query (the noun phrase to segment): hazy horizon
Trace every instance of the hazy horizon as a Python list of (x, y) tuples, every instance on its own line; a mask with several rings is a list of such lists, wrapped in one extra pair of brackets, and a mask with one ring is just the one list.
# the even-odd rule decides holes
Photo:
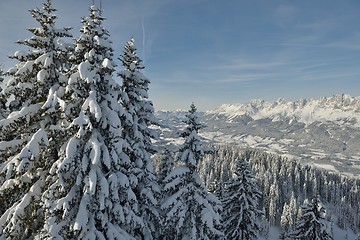
[[(295, 2), (258, 0), (254, 1), (214, 1), (210, 2), (203, 0), (166, 1), (156, 0), (142, 1), (138, 0), (113, 2), (102, 0), (103, 15), (106, 19), (104, 26), (109, 30), (115, 52), (114, 60), (118, 58), (126, 41), (132, 37), (135, 38), (139, 56), (144, 60), (145, 69), (144, 73), (151, 81), (149, 93), (156, 110), (165, 110), (187, 109), (193, 101), (201, 111), (212, 109), (224, 103), (243, 103), (253, 99), (275, 100), (281, 98), (292, 100), (322, 96), (328, 97), (337, 94), (345, 93), (354, 96), (360, 95), (360, 31), (359, 20), (360, 1), (312, 1), (308, 0)], [(7, 69), (15, 63), (6, 58), (20, 48), (14, 41), (32, 36), (26, 29), (38, 26), (27, 10), (37, 7), (41, 9), (43, 1), (15, 0), (11, 4), (4, 2), (0, 3), (0, 25), (3, 31), (0, 41), (0, 63)], [(72, 32), (75, 38), (79, 36), (80, 18), (88, 15), (91, 1), (53, 0), (53, 7), (58, 9), (57, 27), (73, 26)], [(99, 1), (94, 2), (99, 7)]]

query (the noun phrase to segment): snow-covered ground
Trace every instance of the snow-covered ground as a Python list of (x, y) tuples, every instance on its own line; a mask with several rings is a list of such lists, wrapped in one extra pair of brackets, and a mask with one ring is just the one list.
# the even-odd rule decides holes
[[(356, 234), (354, 234), (352, 230), (343, 230), (337, 227), (338, 226), (333, 226), (332, 229), (333, 239), (336, 240), (356, 240)], [(259, 240), (279, 240), (280, 238), (280, 229), (276, 227), (272, 226), (269, 230), (269, 236), (268, 238), (262, 237), (259, 238)]]
[[(221, 144), (232, 144), (265, 150), (270, 153), (277, 154), (290, 158), (298, 158), (304, 163), (329, 171), (337, 172), (352, 177), (360, 177), (360, 151), (358, 145), (360, 141), (360, 97), (352, 97), (348, 95), (343, 94), (330, 97), (321, 97), (307, 100), (303, 99), (296, 101), (286, 101), (282, 99), (272, 102), (260, 100), (255, 100), (242, 104), (225, 104), (216, 109), (200, 114), (201, 121), (207, 126), (200, 134), (210, 142)], [(157, 112), (158, 116), (165, 126), (173, 126), (180, 130), (182, 126), (181, 121), (186, 113), (178, 111), (176, 112)], [(176, 143), (178, 138), (173, 128), (163, 134), (164, 140)]]
[(237, 117), (246, 115), (251, 117), (254, 120), (269, 118), (274, 122), (287, 120), (290, 122), (294, 120), (308, 125), (315, 122), (334, 121), (341, 123), (345, 123), (349, 121), (356, 120), (356, 127), (360, 127), (360, 97), (351, 97), (350, 95), (342, 94), (329, 97), (322, 97), (314, 99), (301, 99), (297, 101), (286, 101), (282, 99), (272, 102), (261, 100), (253, 100), (244, 104), (225, 104), (216, 109), (207, 112), (207, 114), (219, 114), (227, 116), (230, 121)]

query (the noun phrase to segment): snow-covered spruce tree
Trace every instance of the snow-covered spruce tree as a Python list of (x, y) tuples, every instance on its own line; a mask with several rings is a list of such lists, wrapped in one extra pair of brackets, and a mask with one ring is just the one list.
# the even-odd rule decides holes
[(131, 230), (132, 234), (143, 239), (157, 239), (159, 234), (160, 227), (159, 223), (160, 221), (158, 201), (159, 192), (160, 192), (151, 157), (151, 154), (156, 152), (150, 139), (156, 138), (156, 133), (150, 126), (157, 123), (154, 113), (152, 102), (148, 100), (148, 86), (150, 82), (141, 72), (144, 67), (141, 60), (137, 55), (133, 38), (125, 44), (123, 53), (120, 59), (124, 68), (119, 74), (123, 81), (121, 88), (122, 88), (121, 103), (124, 109), (124, 113), (122, 117), (123, 125), (123, 137), (127, 144), (126, 152), (130, 158), (131, 164), (129, 169), (130, 183), (138, 202), (140, 216), (145, 224), (141, 228)]
[(223, 233), (219, 230), (221, 203), (213, 194), (209, 193), (203, 182), (200, 178), (197, 172), (197, 165), (200, 159), (203, 157), (204, 153), (198, 131), (203, 127), (199, 122), (196, 112), (196, 108), (193, 103), (187, 115), (187, 120), (183, 122), (187, 124), (187, 128), (183, 131), (182, 136), (185, 140), (180, 149), (179, 157), (183, 164), (177, 167), (164, 179), (165, 185), (163, 189), (168, 197), (163, 200), (161, 207), (166, 213), (163, 229), (166, 234), (162, 239), (204, 239), (222, 239)]
[(152, 143), (152, 139), (156, 139), (159, 137), (157, 132), (149, 126), (159, 125), (158, 119), (156, 118), (152, 101), (149, 100), (148, 93), (150, 81), (141, 71), (145, 68), (142, 64), (142, 60), (137, 55), (135, 44), (135, 40), (132, 38), (125, 44), (123, 53), (120, 59), (124, 68), (118, 75), (123, 79), (122, 88), (122, 103), (126, 112), (127, 112), (126, 120), (134, 116), (138, 119), (133, 119), (133, 121), (137, 120), (139, 125), (138, 130), (142, 135), (145, 148), (148, 152), (152, 154), (157, 152), (157, 147)]
[(163, 185), (165, 179), (173, 169), (174, 167), (174, 154), (171, 149), (170, 147), (165, 146), (165, 147), (162, 153), (159, 165), (158, 177), (158, 181), (160, 185)]
[[(160, 189), (160, 193), (159, 197), (160, 201), (167, 198), (169, 193), (170, 192), (162, 191), (162, 190), (166, 184), (164, 180), (170, 173), (174, 168), (174, 156), (173, 147), (167, 146), (165, 146), (160, 158), (159, 162), (158, 173), (158, 182)], [(171, 239), (170, 235), (166, 232), (166, 229), (162, 228), (160, 230), (160, 236), (165, 240), (167, 239)], [(159, 209), (160, 215), (161, 226), (163, 225), (162, 222), (165, 219), (166, 215), (166, 211), (162, 209)]]
[[(3, 76), (3, 71), (4, 70), (0, 69), (0, 120), (6, 118), (6, 117), (8, 114), (7, 107), (6, 109), (6, 104), (7, 100), (4, 94), (2, 94), (2, 89), (1, 85), (4, 79)], [(2, 214), (6, 209), (5, 203), (4, 202), (2, 198), (0, 198), (0, 217)], [(1, 165), (3, 164), (4, 160), (2, 155), (0, 155), (0, 169), (2, 168)], [(0, 182), (1, 184), (4, 180), (4, 177), (0, 174)], [(0, 195), (1, 197), (1, 193)]]
[(285, 234), (288, 232), (291, 227), (293, 223), (292, 224), (292, 219), (291, 217), (292, 213), (290, 207), (288, 203), (285, 203), (283, 207), (282, 212), (280, 224), (281, 228), (281, 239), (284, 239)]
[(19, 61), (16, 65), (7, 72), (10, 78), (2, 92), (9, 104), (10, 115), (0, 121), (0, 204), (3, 208), (0, 213), (0, 238), (7, 239), (27, 239), (32, 238), (43, 224), (44, 216), (44, 208), (42, 207), (41, 196), (46, 187), (45, 181), (51, 166), (57, 160), (58, 147), (61, 143), (63, 134), (61, 127), (61, 110), (62, 100), (66, 79), (62, 73), (67, 57), (67, 47), (61, 40), (65, 37), (70, 37), (69, 28), (59, 29), (55, 28), (56, 17), (52, 2), (48, 0), (43, 5), (43, 9), (35, 9), (30, 11), (33, 18), (39, 23), (39, 27), (29, 29), (33, 36), (17, 43), (29, 47), (29, 51), (18, 51), (11, 57)]
[[(281, 216), (280, 215), (281, 210), (280, 199), (280, 188), (278, 182), (275, 177), (273, 184), (270, 187), (269, 196), (270, 200), (268, 200), (269, 204), (269, 221), (271, 225), (274, 225), (279, 226)], [(279, 208), (280, 206), (280, 210)]]
[[(3, 69), (0, 69), (0, 120), (6, 118), (6, 117), (8, 114), (6, 107), (6, 104), (7, 100), (5, 96), (2, 92), (3, 88), (2, 90), (1, 84), (3, 83), (4, 79), (4, 74)], [(2, 162), (0, 159), (0, 163)]]
[(333, 239), (327, 228), (325, 222), (324, 224), (324, 219), (325, 209), (322, 205), (318, 197), (317, 198), (313, 198), (311, 202), (307, 204), (305, 204), (301, 207), (302, 213), (299, 219), (295, 224), (294, 230), (288, 234), (286, 239), (291, 239), (306, 240), (310, 239), (315, 240), (328, 240)]
[(222, 203), (223, 207), (222, 215), (224, 232), (227, 239), (242, 239), (240, 240), (256, 239), (257, 236), (260, 229), (258, 218), (262, 212), (258, 209), (258, 205), (261, 193), (257, 185), (249, 164), (244, 160), (237, 159), (233, 175), (233, 178), (224, 184)]
[(123, 140), (121, 134), (122, 127), (120, 117), (122, 113), (122, 109), (119, 103), (119, 86), (112, 77), (114, 71), (113, 52), (108, 32), (102, 25), (104, 19), (100, 10), (91, 5), (89, 16), (82, 19), (82, 26), (79, 37), (76, 42), (75, 52), (71, 58), (74, 64), (69, 74), (68, 85), (65, 92), (66, 102), (64, 109), (65, 114), (70, 124), (67, 129), (66, 141), (61, 147), (58, 161), (52, 166), (48, 180), (49, 187), (43, 196), (43, 200), (47, 209), (46, 222), (39, 238), (52, 239), (134, 239), (126, 231), (134, 225), (141, 225), (141, 222), (133, 211), (134, 194), (131, 190), (125, 167), (130, 163), (129, 159), (123, 151)]
[(291, 199), (290, 197), (289, 202), (284, 204), (282, 213), (281, 218), (281, 223), (280, 221), (281, 227), (281, 234), (283, 237), (292, 229), (293, 229), (296, 219), (298, 210), (298, 206), (296, 201), (294, 192), (292, 192)]

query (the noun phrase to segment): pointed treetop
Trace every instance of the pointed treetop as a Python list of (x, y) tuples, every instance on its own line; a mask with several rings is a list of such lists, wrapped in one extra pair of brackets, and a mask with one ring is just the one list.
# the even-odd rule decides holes
[(196, 112), (197, 110), (196, 106), (195, 105), (193, 101), (190, 106), (190, 108), (189, 112), (192, 114)]
[[(99, 0), (99, 8), (101, 12), (102, 9), (102, 0)], [(95, 1), (94, 0), (90, 1), (92, 2), (91, 6), (95, 6)]]
[(196, 133), (200, 132), (198, 131), (206, 126), (202, 124), (201, 124), (197, 115), (197, 109), (194, 103), (193, 102), (190, 106), (190, 109), (188, 110), (188, 114), (185, 115), (187, 119), (183, 120), (183, 122), (189, 125), (187, 129), (189, 130), (187, 131), (185, 131), (182, 135), (182, 137), (187, 137), (193, 129)]
[(44, 9), (47, 13), (51, 13), (57, 11), (57, 9), (54, 9), (52, 6), (52, 0), (48, 0), (42, 5), (44, 5)]

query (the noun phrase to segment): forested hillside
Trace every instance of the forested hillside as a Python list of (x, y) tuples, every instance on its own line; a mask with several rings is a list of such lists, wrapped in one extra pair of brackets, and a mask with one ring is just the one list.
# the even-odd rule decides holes
[(360, 180), (355, 178), (350, 178), (303, 165), (298, 161), (281, 157), (258, 150), (252, 149), (246, 149), (236, 146), (216, 145), (214, 153), (206, 156), (199, 166), (199, 172), (209, 188), (221, 195), (222, 184), (230, 179), (232, 175), (236, 161), (241, 160), (249, 161), (258, 183), (263, 194), (261, 200), (261, 206), (264, 210), (265, 216), (270, 225), (274, 225), (286, 229), (296, 221), (300, 207), (305, 201), (318, 196), (327, 209), (326, 219), (333, 224), (335, 224), (344, 229), (349, 228), (356, 232), (360, 232)]

